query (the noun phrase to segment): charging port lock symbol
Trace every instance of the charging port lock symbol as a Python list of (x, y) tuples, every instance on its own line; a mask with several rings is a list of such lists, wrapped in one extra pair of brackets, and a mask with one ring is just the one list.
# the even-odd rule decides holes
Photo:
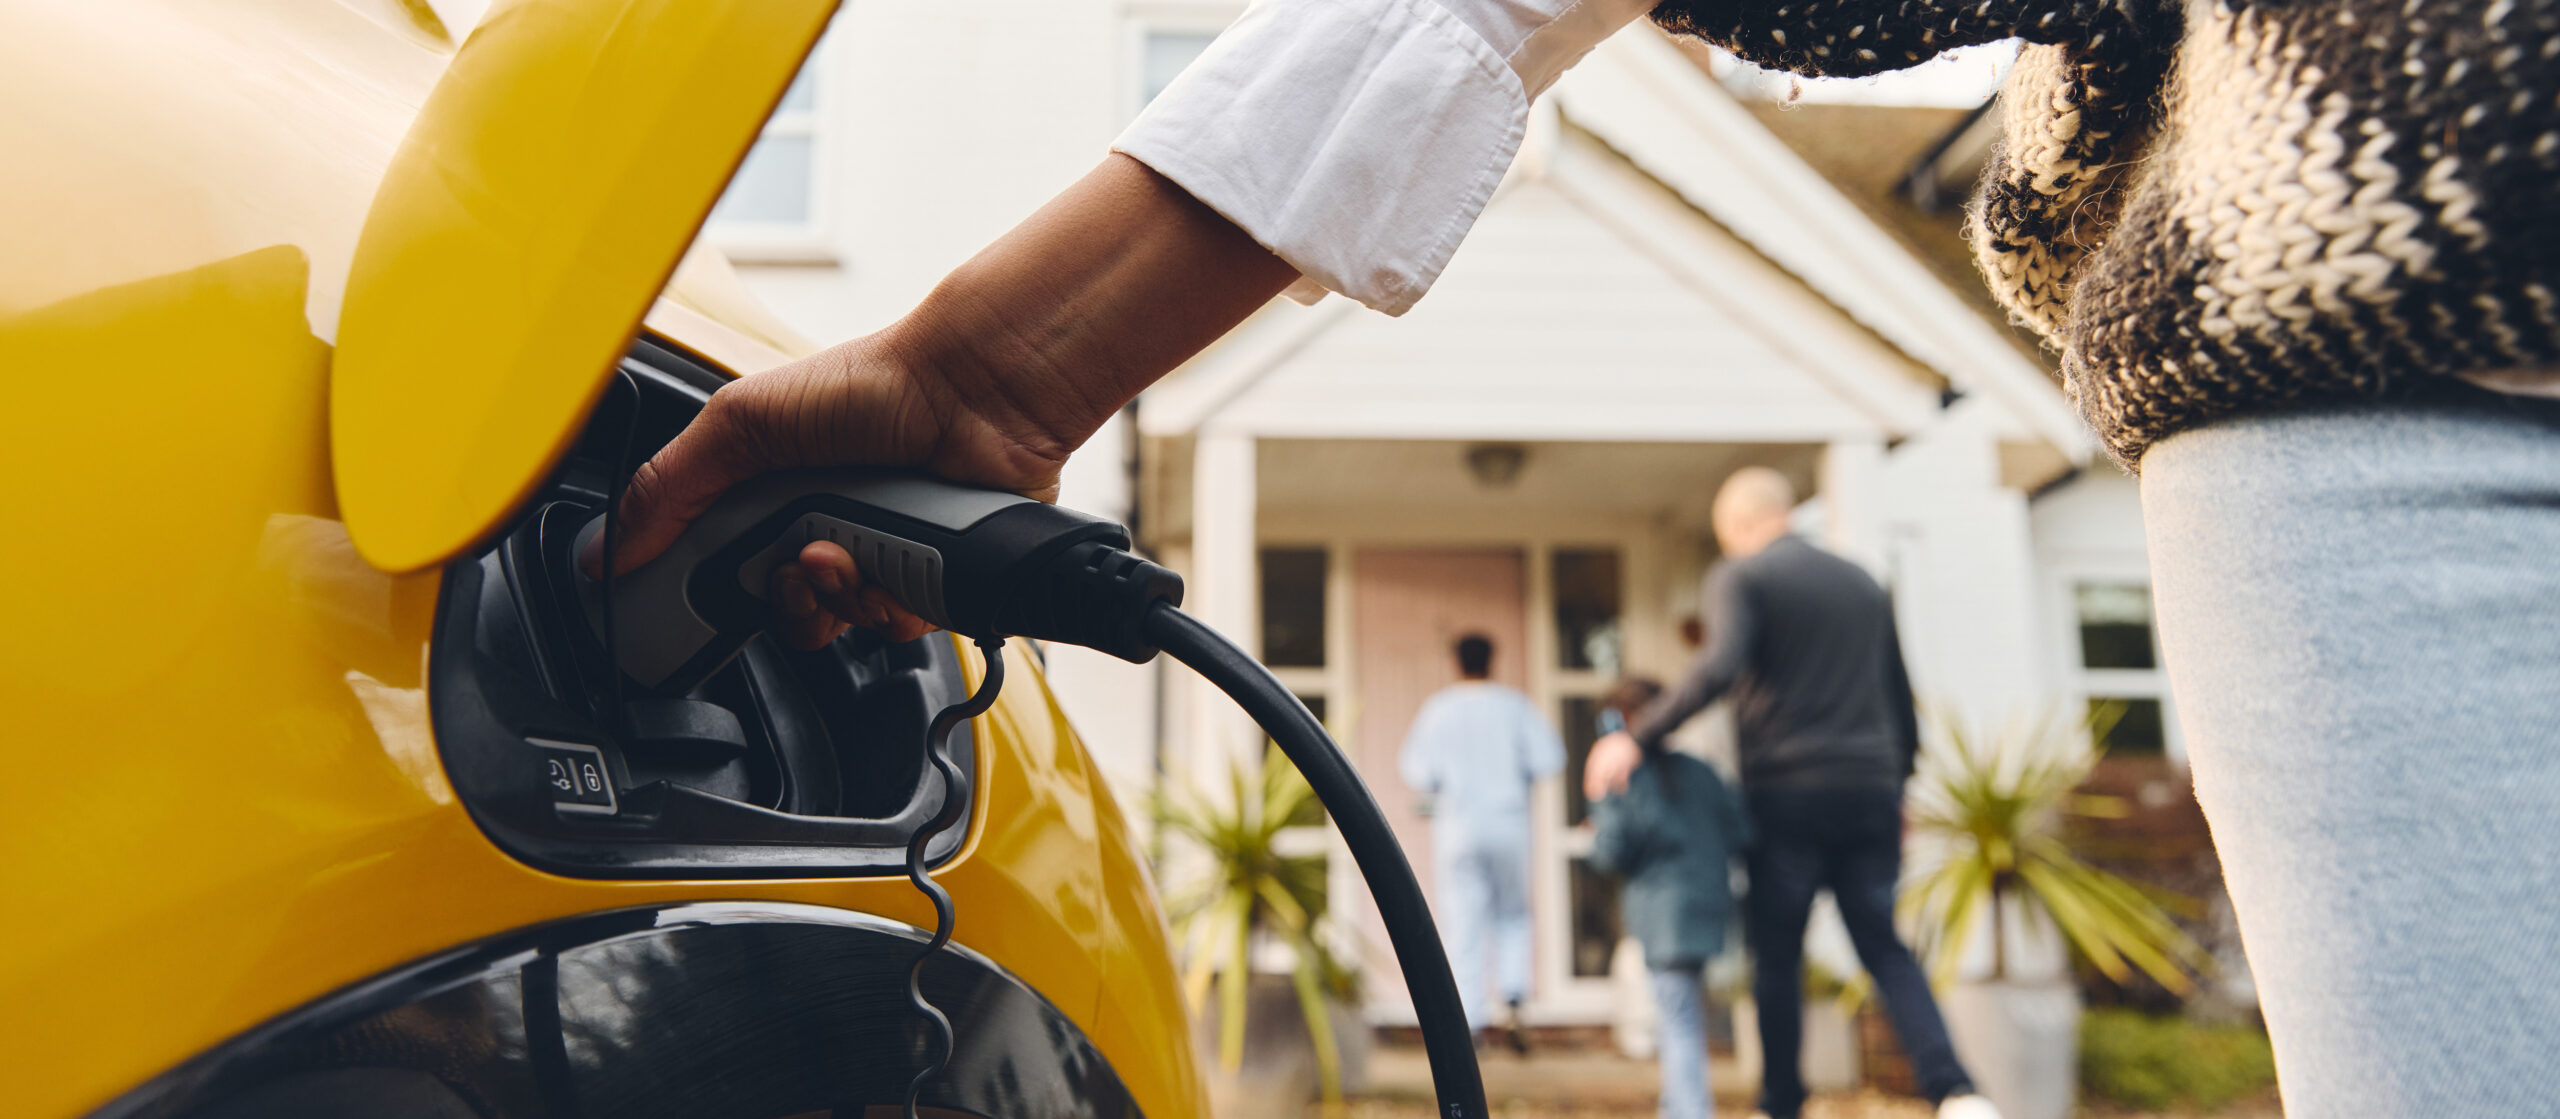
[(573, 814), (610, 815), (617, 811), (613, 784), (600, 749), (590, 745), (543, 739), (528, 739), (542, 754), (545, 764), (545, 780), (556, 811)]

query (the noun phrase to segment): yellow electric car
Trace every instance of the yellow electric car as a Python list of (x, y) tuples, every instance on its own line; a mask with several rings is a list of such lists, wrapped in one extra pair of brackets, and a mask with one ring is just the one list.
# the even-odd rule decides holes
[[(927, 720), (981, 680), (981, 655), (944, 634), (897, 646), (855, 634), (812, 654), (757, 643), (688, 696), (637, 711), (566, 590), (569, 533), (726, 378), (784, 360), (753, 320), (678, 260), (834, 6), (833, 0), (503, 0), (463, 38), (421, 0), (0, 0), (0, 363), (10, 398), (0, 477), (0, 1113), (12, 1116), (851, 1116), (898, 1105), (936, 1055), (905, 986), (935, 913), (905, 877), (907, 840), (939, 797), (924, 758)], [(1025, 656), (1007, 689), (950, 743), (975, 788), (963, 821), (923, 851), (957, 906), (956, 941), (921, 970), (922, 992), (950, 1017), (954, 1044), (921, 1095), (929, 1114), (1178, 1118), (1204, 1111), (1160, 914), (1126, 822)]]

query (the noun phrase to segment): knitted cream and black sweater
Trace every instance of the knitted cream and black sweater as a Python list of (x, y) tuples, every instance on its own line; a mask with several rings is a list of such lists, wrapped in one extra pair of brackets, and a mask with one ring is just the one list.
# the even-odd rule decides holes
[(2027, 41), (2001, 95), (2002, 139), (1967, 221), (1977, 258), (1999, 301), (2057, 350), (2070, 394), (2110, 448), (2130, 466), (2153, 441), (2215, 418), (2342, 398), (2381, 397), (2428, 379), (2560, 364), (2560, 0), (2194, 0), (1666, 0), (1654, 18), (1671, 30), (1697, 34), (1760, 64), (1815, 75), (1860, 75), (1909, 66), (1948, 48), (2016, 36)]

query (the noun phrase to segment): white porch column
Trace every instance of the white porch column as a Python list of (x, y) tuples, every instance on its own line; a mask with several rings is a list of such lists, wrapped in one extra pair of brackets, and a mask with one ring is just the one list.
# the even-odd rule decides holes
[[(1186, 609), (1253, 654), (1259, 652), (1256, 440), (1251, 434), (1209, 426), (1197, 435), (1192, 476), (1192, 569), (1187, 572)], [(1184, 741), (1178, 751), (1194, 779), (1215, 788), (1228, 762), (1256, 760), (1260, 738), (1249, 719), (1225, 697), (1187, 671), (1182, 674), (1190, 691)]]
[(1880, 436), (1842, 438), (1826, 445), (1819, 460), (1817, 484), (1823, 504), (1823, 543), (1829, 550), (1855, 562), (1880, 579), (1885, 576), (1884, 443)]
[(2038, 594), (2025, 496), (2000, 484), (1996, 437), (1978, 411), (1960, 410), (1949, 421), (1900, 445), (1886, 464), (1883, 486), (1900, 546), (1894, 559), (1903, 583), (1899, 600), (1902, 635), (1915, 690), (1924, 704), (1981, 734), (1996, 734), (2008, 721), (2036, 716), (2055, 699), (2043, 687), (2052, 675), (2039, 660), (2043, 645), (2037, 638)]

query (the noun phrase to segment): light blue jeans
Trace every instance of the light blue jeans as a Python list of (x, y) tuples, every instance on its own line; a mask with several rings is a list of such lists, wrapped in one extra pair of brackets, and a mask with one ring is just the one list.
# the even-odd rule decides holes
[(1650, 984), (1658, 1008), (1657, 1053), (1661, 1083), (1658, 1112), (1661, 1119), (1712, 1119), (1702, 974), (1699, 966), (1650, 969)]
[(1526, 999), (1532, 978), (1532, 939), (1529, 906), (1529, 856), (1527, 826), (1524, 820), (1519, 843), (1448, 844), (1435, 836), (1438, 918), (1470, 1028), (1483, 1029), (1491, 1019), (1486, 995), (1489, 962), (1493, 984), (1504, 1003)]
[(2276, 1052), (2286, 1113), (2297, 1116), (2422, 1117), (2551, 1115), (2560, 1110), (2560, 405), (2452, 388), (2417, 401), (2340, 407), (2222, 423), (2169, 438), (2146, 455), (2141, 488), (2165, 661), (2200, 800), (2210, 820)]

